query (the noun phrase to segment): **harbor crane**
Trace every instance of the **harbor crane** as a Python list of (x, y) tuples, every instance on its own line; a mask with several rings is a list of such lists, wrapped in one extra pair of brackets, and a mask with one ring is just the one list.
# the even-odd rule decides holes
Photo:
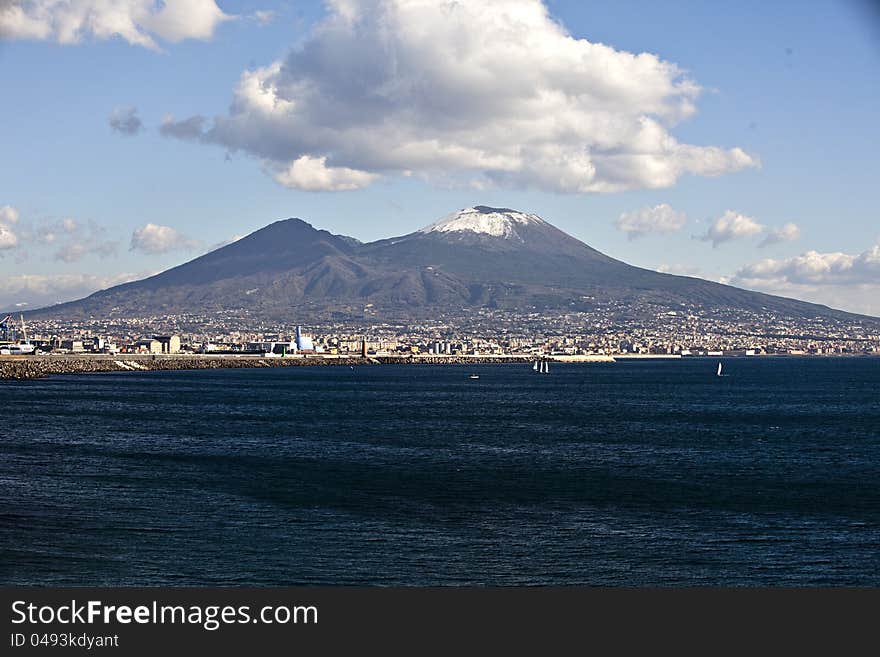
[(14, 320), (11, 314), (9, 314), (0, 321), (0, 329), (3, 333), (3, 341), (8, 342), (9, 340), (9, 334), (10, 328), (14, 327)]
[(23, 314), (21, 317), (21, 323), (17, 341), (13, 344), (9, 339), (9, 330), (15, 328), (14, 320), (11, 315), (7, 315), (0, 323), (0, 328), (3, 332), (4, 338), (0, 354), (5, 355), (20, 355), (33, 354), (35, 351), (35, 346), (28, 341)]

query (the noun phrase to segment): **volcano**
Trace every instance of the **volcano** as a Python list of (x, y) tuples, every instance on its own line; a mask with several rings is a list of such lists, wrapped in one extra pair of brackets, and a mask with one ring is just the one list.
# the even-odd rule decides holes
[(549, 314), (613, 307), (635, 316), (646, 311), (681, 310), (770, 313), (792, 319), (826, 317), (855, 322), (865, 318), (811, 303), (754, 292), (696, 278), (666, 274), (630, 265), (605, 255), (535, 215), (507, 208), (476, 206), (457, 211), (414, 233), (368, 243), (315, 228), (306, 222), (295, 218), (275, 222), (233, 243), (151, 277), (99, 291), (83, 299), (29, 312), (30, 317), (134, 317), (243, 311), (255, 319), (278, 320), (307, 316), (312, 323), (328, 318), (363, 319), (365, 306), (371, 308), (371, 315), (402, 320), (466, 314), (482, 308)]

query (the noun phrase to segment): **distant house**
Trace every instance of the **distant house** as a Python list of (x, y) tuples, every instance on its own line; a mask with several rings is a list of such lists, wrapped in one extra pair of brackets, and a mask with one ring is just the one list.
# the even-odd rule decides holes
[(291, 341), (282, 341), (266, 340), (264, 341), (248, 342), (246, 346), (248, 351), (254, 351), (279, 355), (294, 354), (297, 352), (296, 344)]
[(60, 341), (60, 348), (68, 351), (72, 353), (80, 352), (84, 352), (84, 345), (82, 340), (64, 339)]
[(153, 340), (160, 343), (161, 347), (159, 352), (150, 352), (153, 353), (163, 353), (168, 354), (180, 352), (181, 343), (180, 336), (175, 335), (162, 336), (158, 335), (153, 337)]
[(132, 346), (135, 352), (155, 354), (163, 353), (163, 347), (161, 341), (154, 339), (144, 339), (136, 341)]

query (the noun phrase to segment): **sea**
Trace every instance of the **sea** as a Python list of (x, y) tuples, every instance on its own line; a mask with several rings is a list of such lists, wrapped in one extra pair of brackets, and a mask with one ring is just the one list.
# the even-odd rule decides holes
[(717, 358), (551, 365), (550, 374), (536, 374), (529, 364), (336, 366), (90, 374), (0, 382), (4, 411), (0, 447), (0, 584), (45, 586), (220, 585), (532, 586), (537, 585), (641, 586), (880, 586), (880, 358), (724, 358), (724, 376), (716, 376)]

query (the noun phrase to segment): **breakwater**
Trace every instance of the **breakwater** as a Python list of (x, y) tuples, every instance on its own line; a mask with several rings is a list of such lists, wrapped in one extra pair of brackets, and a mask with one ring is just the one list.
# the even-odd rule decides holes
[(212, 355), (169, 355), (163, 356), (118, 354), (113, 356), (69, 355), (48, 355), (42, 356), (0, 357), (0, 379), (34, 379), (52, 375), (143, 371), (309, 366), (349, 366), (379, 364), (467, 364), (512, 362), (519, 363), (530, 362), (533, 358), (526, 356), (371, 356), (367, 357), (303, 356), (267, 358), (258, 356)]

